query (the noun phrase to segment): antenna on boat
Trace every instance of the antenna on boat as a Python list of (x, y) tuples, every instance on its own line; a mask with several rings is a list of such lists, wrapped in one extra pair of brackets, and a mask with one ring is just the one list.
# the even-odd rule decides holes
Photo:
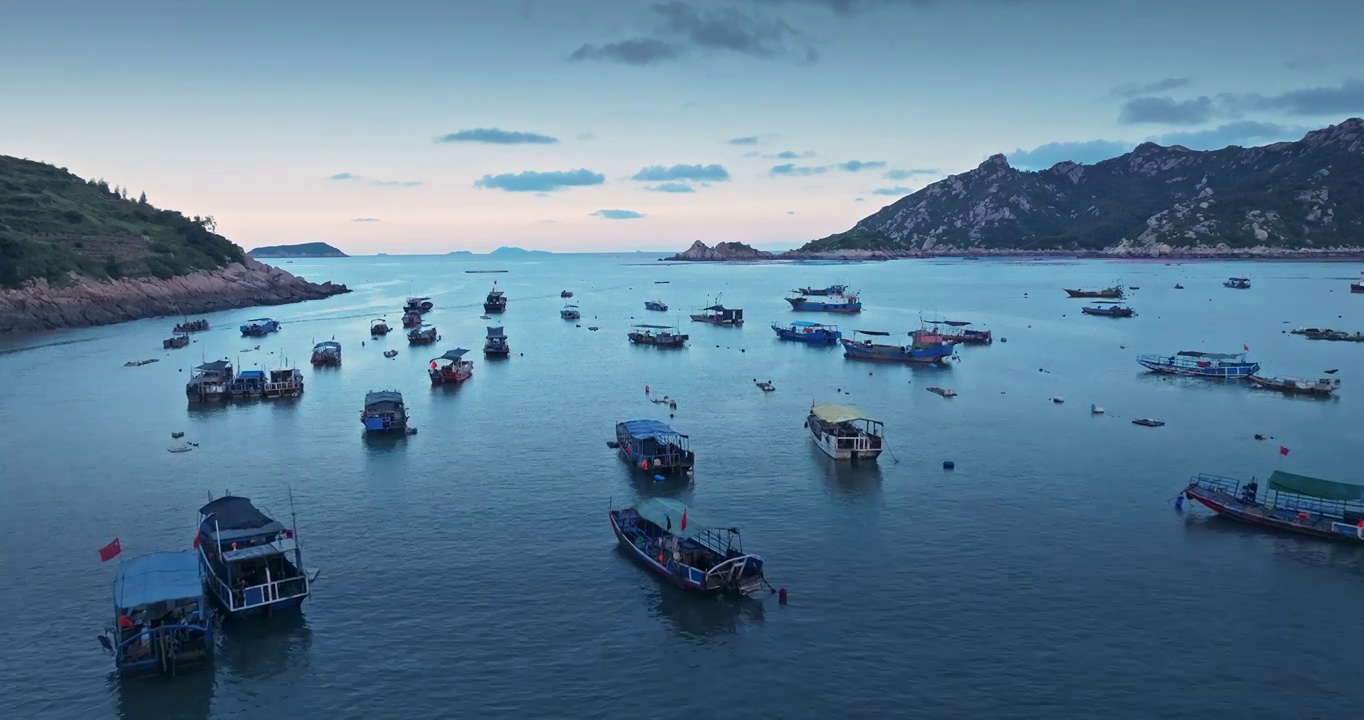
[(297, 523), (295, 506), (292, 491), (292, 485), (288, 486), (288, 495), (290, 504), (292, 532), (293, 532), (293, 538), (297, 547), (301, 548), (301, 544), (297, 529)]

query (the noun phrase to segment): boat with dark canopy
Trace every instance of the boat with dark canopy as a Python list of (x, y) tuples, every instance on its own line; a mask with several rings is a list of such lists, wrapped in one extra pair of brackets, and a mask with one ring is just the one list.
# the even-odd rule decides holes
[(1242, 379), (1252, 376), (1260, 370), (1259, 363), (1245, 361), (1245, 353), (1215, 353), (1196, 351), (1180, 351), (1170, 356), (1147, 354), (1138, 356), (1137, 362), (1149, 370), (1159, 373), (1210, 378), (1233, 379)]
[(483, 306), (485, 313), (501, 313), (505, 311), (508, 300), (504, 293), (497, 288), (496, 281), (494, 281), (493, 287), (486, 297)]
[(195, 539), (208, 592), (231, 618), (240, 618), (298, 610), (309, 593), (310, 580), (305, 573), (296, 531), (283, 525), (257, 508), (245, 497), (226, 495), (215, 499), (200, 508), (199, 532)]
[(266, 318), (260, 318), (247, 321), (239, 327), (242, 336), (253, 337), (263, 337), (271, 333), (277, 332), (280, 327), (280, 323), (274, 319)]
[(719, 303), (705, 307), (697, 313), (689, 314), (692, 321), (703, 322), (718, 326), (735, 327), (742, 325), (744, 321), (742, 309), (727, 308)]
[(647, 498), (628, 509), (609, 509), (609, 520), (622, 549), (638, 562), (680, 588), (705, 593), (749, 595), (770, 587), (764, 576), (764, 562), (758, 555), (745, 554), (738, 528), (712, 528), (697, 520), (686, 505), (672, 498)]
[(689, 448), (689, 439), (687, 435), (677, 432), (668, 425), (657, 420), (641, 419), (621, 422), (616, 425), (616, 445), (621, 458), (635, 468), (657, 474), (686, 474), (694, 468), (695, 454)]
[(1133, 308), (1127, 306), (1116, 304), (1099, 305), (1089, 306), (1082, 307), (1081, 311), (1083, 314), (1102, 317), (1123, 318), (1132, 317), (1138, 314)]
[(486, 333), (485, 342), (483, 346), (484, 355), (508, 357), (510, 350), (508, 339), (502, 326), (486, 326)]
[(1330, 398), (1341, 385), (1340, 379), (1328, 378), (1322, 378), (1315, 380), (1310, 380), (1290, 378), (1250, 376), (1248, 379), (1252, 386), (1261, 389), (1274, 390), (1288, 394), (1308, 395), (1313, 397)]
[(955, 344), (936, 333), (921, 329), (908, 333), (912, 341), (907, 345), (895, 345), (876, 343), (869, 339), (864, 340), (858, 339), (858, 335), (870, 337), (888, 337), (891, 333), (883, 331), (854, 330), (854, 339), (840, 338), (846, 358), (859, 360), (935, 364), (944, 365), (955, 349)]
[(1216, 475), (1202, 474), (1192, 477), (1183, 492), (1185, 499), (1198, 502), (1219, 515), (1245, 523), (1324, 538), (1364, 543), (1364, 486), (1332, 481), (1275, 470), (1269, 477), (1267, 490), (1261, 492), (1258, 481), (1253, 478), (1248, 482)]
[(406, 312), (416, 312), (420, 314), (424, 314), (431, 311), (434, 306), (429, 297), (411, 297), (406, 300), (403, 310)]
[(1235, 289), (1249, 289), (1251, 286), (1249, 279), (1240, 277), (1232, 277), (1223, 283), (1224, 287)]
[(370, 332), (372, 337), (379, 337), (387, 334), (391, 329), (387, 324), (385, 318), (377, 318), (371, 321)]
[[(461, 347), (446, 352), (440, 356), (431, 360), (428, 374), (433, 385), (448, 383), (460, 383), (472, 376), (474, 365), (472, 361), (463, 358), (470, 351)], [(440, 361), (448, 361), (443, 366)]]
[(401, 392), (393, 390), (371, 391), (366, 394), (364, 408), (359, 416), (367, 433), (395, 433), (406, 434), (408, 430), (407, 424), (409, 419)]
[(423, 324), (409, 331), (407, 335), (409, 344), (414, 345), (426, 345), (434, 343), (439, 339), (436, 326)]
[(114, 625), (99, 636), (100, 643), (113, 655), (116, 673), (123, 676), (166, 674), (171, 675), (205, 666), (211, 660), (214, 648), (212, 613), (208, 605), (197, 552), (192, 551), (151, 553), (120, 563), (113, 584)]
[(690, 337), (686, 334), (677, 332), (673, 326), (649, 324), (638, 324), (626, 335), (632, 344), (645, 345), (668, 348), (683, 348)]
[[(973, 324), (968, 321), (957, 321), (944, 320), (940, 321), (928, 321), (934, 326), (934, 330), (944, 341), (959, 344), (985, 345), (993, 342), (992, 331), (968, 329), (964, 327)], [(939, 326), (948, 326), (949, 329), (944, 330)]]
[(842, 335), (837, 326), (805, 321), (793, 321), (785, 323), (774, 322), (770, 325), (780, 340), (826, 345), (835, 344), (841, 339)]
[(668, 311), (668, 307), (663, 301), (655, 300), (645, 301), (645, 310), (664, 312)]
[(311, 358), (311, 364), (315, 366), (340, 366), (341, 362), (341, 347), (340, 343), (332, 340), (317, 343), (314, 347)]

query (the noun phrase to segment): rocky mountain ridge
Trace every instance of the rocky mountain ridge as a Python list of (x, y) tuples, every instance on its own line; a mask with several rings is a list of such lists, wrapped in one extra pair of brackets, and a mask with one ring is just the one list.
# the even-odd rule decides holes
[(697, 240), (685, 251), (663, 259), (667, 261), (719, 261), (764, 260), (773, 259), (778, 257), (772, 253), (756, 249), (743, 243), (735, 242), (719, 242), (712, 248), (701, 241)]

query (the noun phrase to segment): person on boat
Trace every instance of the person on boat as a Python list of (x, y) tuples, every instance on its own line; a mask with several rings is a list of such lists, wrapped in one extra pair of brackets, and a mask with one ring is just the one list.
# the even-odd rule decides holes
[(1258, 490), (1257, 481), (1253, 480), (1243, 488), (1242, 497), (1243, 502), (1250, 504), (1255, 504)]

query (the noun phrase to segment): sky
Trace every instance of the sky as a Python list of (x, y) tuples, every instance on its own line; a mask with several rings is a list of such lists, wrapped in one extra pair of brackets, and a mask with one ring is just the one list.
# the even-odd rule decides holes
[(696, 240), (786, 248), (842, 230), (904, 195), (1003, 152), (1016, 168), (1041, 169), (1063, 160), (1095, 163), (1149, 140), (1201, 149), (1298, 139), (1307, 131), (1364, 114), (1364, 3), (1357, 0), (1107, 0), (386, 0), (237, 0), (210, 4), (177, 0), (1, 0), (0, 19), (0, 153), (40, 160), (143, 193), (157, 206), (217, 218), (219, 232), (245, 247), (323, 240), (351, 254), (484, 252), (503, 245), (567, 252), (682, 250)]

